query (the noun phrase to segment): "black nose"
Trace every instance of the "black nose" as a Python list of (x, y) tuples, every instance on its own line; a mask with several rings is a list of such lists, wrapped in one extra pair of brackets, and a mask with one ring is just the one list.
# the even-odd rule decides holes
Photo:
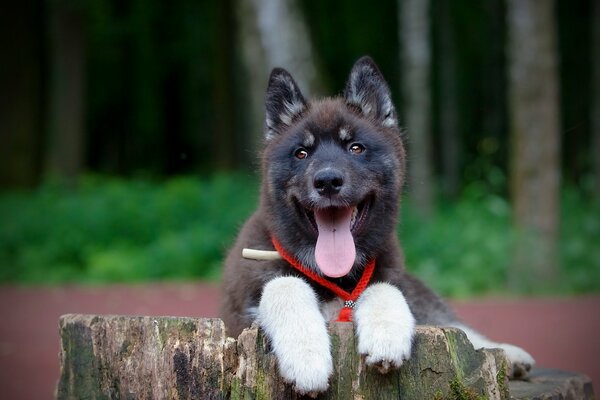
[(319, 171), (315, 174), (313, 183), (315, 188), (320, 195), (325, 195), (329, 196), (334, 195), (339, 193), (343, 185), (344, 181), (342, 173), (338, 170), (332, 168), (328, 168), (323, 170)]

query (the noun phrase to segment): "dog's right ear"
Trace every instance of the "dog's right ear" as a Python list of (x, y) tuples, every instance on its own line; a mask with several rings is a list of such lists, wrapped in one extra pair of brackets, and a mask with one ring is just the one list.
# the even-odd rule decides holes
[(364, 56), (356, 62), (352, 69), (344, 91), (344, 97), (347, 103), (359, 108), (362, 114), (375, 120), (384, 126), (391, 127), (398, 127), (398, 122), (396, 112), (392, 102), (390, 90), (383, 76), (374, 62), (370, 57)]
[(307, 106), (306, 102), (298, 86), (290, 74), (285, 69), (279, 68), (275, 68), (271, 73), (269, 80), (266, 96), (266, 102), (265, 136), (268, 141), (280, 134), (283, 130), (291, 125), (293, 120), (305, 110)]

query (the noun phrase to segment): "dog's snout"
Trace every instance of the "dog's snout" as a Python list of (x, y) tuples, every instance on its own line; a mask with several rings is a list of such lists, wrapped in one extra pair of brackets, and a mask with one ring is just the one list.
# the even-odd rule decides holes
[(344, 178), (342, 173), (338, 170), (332, 168), (328, 168), (318, 172), (315, 174), (313, 183), (315, 188), (320, 195), (325, 195), (329, 196), (334, 195), (339, 193), (344, 183)]

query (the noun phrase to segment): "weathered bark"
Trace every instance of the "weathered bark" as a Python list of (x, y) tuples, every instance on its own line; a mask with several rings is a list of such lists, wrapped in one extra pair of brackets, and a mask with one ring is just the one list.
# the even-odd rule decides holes
[(559, 220), (560, 142), (559, 91), (554, 8), (554, 1), (512, 0), (508, 3), (507, 15), (509, 43), (508, 47), (509, 69), (509, 103), (511, 142), (511, 184), (515, 223), (521, 234), (509, 278), (511, 286), (526, 288), (550, 285), (558, 279), (557, 242)]
[[(295, 399), (299, 397), (290, 385), (281, 380), (274, 355), (269, 352), (269, 343), (260, 331), (254, 327), (244, 331), (237, 340), (226, 337), (223, 322), (218, 319), (196, 319), (192, 318), (65, 315), (60, 320), (61, 352), (61, 373), (57, 394), (58, 399), (86, 398), (255, 399)], [(508, 372), (503, 354), (500, 350), (475, 351), (461, 331), (448, 328), (419, 327), (415, 338), (412, 357), (399, 369), (383, 375), (365, 365), (364, 359), (357, 354), (353, 325), (348, 323), (333, 323), (330, 327), (333, 348), (334, 370), (328, 391), (320, 395), (320, 399), (428, 399), (471, 398), (475, 395), (482, 395), (489, 399), (509, 399), (506, 377)], [(578, 388), (592, 394), (590, 379), (577, 380)], [(570, 390), (577, 385), (560, 381), (562, 385)], [(532, 387), (525, 385), (523, 389), (532, 394)], [(464, 397), (455, 397), (460, 392)]]
[(236, 352), (234, 339), (226, 337), (223, 322), (213, 319), (131, 317), (78, 315), (67, 315), (60, 318), (61, 352), (61, 373), (57, 395), (58, 399), (93, 398), (177, 399), (200, 398), (219, 398), (222, 390), (229, 390), (233, 373), (231, 367), (235, 365)]
[(429, 0), (398, 0), (399, 15), (399, 39), (402, 49), (402, 84), (404, 119), (402, 125), (406, 127), (410, 151), (409, 170), (409, 191), (416, 207), (424, 216), (430, 216), (433, 211), (434, 191), (432, 173), (433, 165), (431, 145), (431, 88), (430, 81), (431, 57)]

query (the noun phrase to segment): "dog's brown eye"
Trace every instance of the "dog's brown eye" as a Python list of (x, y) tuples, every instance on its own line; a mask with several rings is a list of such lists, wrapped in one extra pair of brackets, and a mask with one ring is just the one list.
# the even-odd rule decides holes
[(355, 144), (350, 145), (349, 150), (351, 153), (356, 154), (360, 154), (364, 152), (365, 148), (364, 146), (358, 143), (353, 143)]
[(308, 153), (306, 149), (302, 148), (300, 148), (296, 150), (294, 154), (296, 158), (297, 158), (301, 160), (305, 159), (308, 157)]

